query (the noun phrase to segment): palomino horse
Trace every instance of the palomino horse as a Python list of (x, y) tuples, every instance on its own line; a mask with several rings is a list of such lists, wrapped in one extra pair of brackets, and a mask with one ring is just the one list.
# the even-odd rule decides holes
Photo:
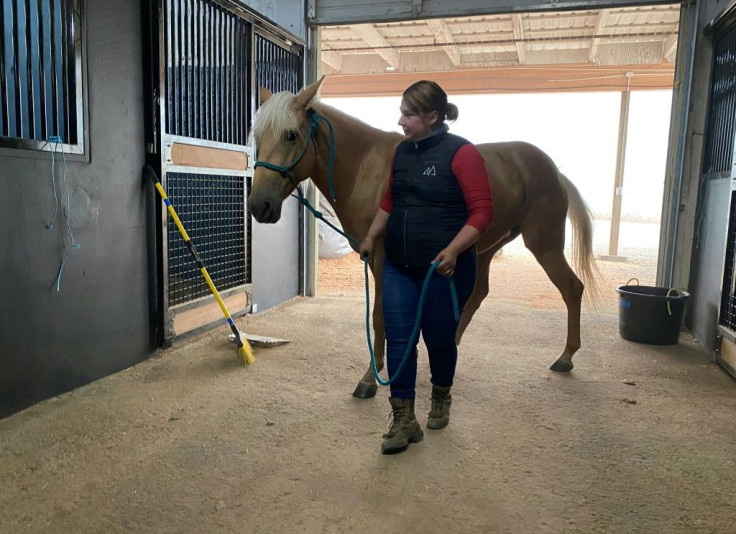
[[(314, 102), (321, 83), (321, 79), (296, 95), (286, 92), (273, 94), (265, 88), (260, 90), (261, 106), (252, 125), (258, 158), (248, 206), (257, 222), (274, 223), (280, 218), (282, 202), (294, 191), (297, 183), (310, 178), (330, 202), (346, 233), (360, 240), (364, 237), (376, 212), (387, 183), (393, 151), (402, 138), (400, 134), (381, 131), (326, 105)], [(489, 268), (492, 257), (500, 248), (520, 235), (561, 294), (568, 311), (567, 338), (564, 350), (550, 369), (565, 372), (573, 368), (572, 357), (580, 347), (580, 315), (584, 285), (570, 267), (564, 255), (566, 217), (570, 218), (573, 231), (573, 256), (577, 270), (590, 289), (596, 289), (596, 268), (592, 252), (592, 218), (578, 191), (568, 179), (560, 173), (550, 158), (538, 148), (524, 142), (509, 142), (477, 145), (486, 162), (494, 197), (495, 210), (493, 222), (476, 243), (477, 257), (477, 277), (474, 290), (463, 311), (456, 336), (458, 344), (475, 311), (488, 293)], [(370, 264), (375, 281), (374, 320), (376, 365), (379, 372), (383, 367), (385, 340), (381, 298), (381, 273), (384, 256), (382, 243), (377, 243)], [(352, 395), (366, 399), (375, 395), (377, 386), (370, 365)]]

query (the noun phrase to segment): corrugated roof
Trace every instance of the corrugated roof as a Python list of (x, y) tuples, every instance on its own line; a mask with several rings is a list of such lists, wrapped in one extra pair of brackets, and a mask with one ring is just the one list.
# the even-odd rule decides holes
[(322, 73), (353, 75), (392, 72), (444, 71), (457, 69), (511, 66), (588, 64), (592, 66), (627, 65), (658, 65), (674, 69), (680, 5), (618, 8), (539, 13), (521, 13), (372, 24), (329, 26), (321, 28)]

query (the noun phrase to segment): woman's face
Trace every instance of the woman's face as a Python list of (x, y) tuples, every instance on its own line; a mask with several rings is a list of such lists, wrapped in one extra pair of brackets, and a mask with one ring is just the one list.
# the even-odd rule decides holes
[(436, 111), (426, 114), (417, 113), (410, 109), (402, 98), (400, 109), (401, 115), (398, 124), (403, 130), (406, 139), (416, 141), (429, 135), (437, 124), (438, 114)]

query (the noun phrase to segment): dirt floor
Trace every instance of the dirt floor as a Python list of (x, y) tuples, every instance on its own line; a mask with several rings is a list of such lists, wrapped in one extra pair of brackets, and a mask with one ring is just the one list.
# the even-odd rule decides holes
[[(479, 310), (462, 343), (450, 427), (439, 431), (425, 430), (425, 440), (399, 455), (384, 456), (378, 451), (389, 410), (385, 388), (372, 400), (355, 400), (350, 393), (367, 366), (361, 262), (354, 256), (321, 262), (320, 297), (297, 299), (277, 308), (237, 320), (245, 332), (291, 339), (289, 345), (256, 349), (256, 363), (244, 369), (224, 327), (160, 353), (148, 362), (35, 406), (0, 422), (0, 532), (311, 533), (427, 532), (436, 533), (729, 533), (736, 521), (734, 445), (736, 441), (736, 389), (734, 381), (685, 333), (675, 347), (644, 346), (619, 337), (615, 288), (633, 276), (650, 285), (655, 275), (651, 261), (602, 262), (607, 299), (598, 314), (586, 313), (583, 320), (583, 346), (569, 375), (547, 370), (564, 345), (565, 314), (559, 298), (539, 267), (527, 257), (506, 254), (491, 266), (493, 293)], [(425, 352), (420, 351), (417, 409), (423, 424), (429, 407), (429, 379)]]

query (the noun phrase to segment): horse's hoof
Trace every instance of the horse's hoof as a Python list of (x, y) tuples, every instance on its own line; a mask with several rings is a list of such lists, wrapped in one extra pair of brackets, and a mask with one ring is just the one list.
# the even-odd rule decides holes
[(571, 361), (557, 360), (550, 367), (551, 371), (562, 372), (568, 372), (573, 369), (573, 364)]
[(364, 399), (373, 398), (376, 394), (378, 387), (376, 384), (364, 382), (360, 381), (358, 384), (353, 393), (353, 396), (357, 398)]

